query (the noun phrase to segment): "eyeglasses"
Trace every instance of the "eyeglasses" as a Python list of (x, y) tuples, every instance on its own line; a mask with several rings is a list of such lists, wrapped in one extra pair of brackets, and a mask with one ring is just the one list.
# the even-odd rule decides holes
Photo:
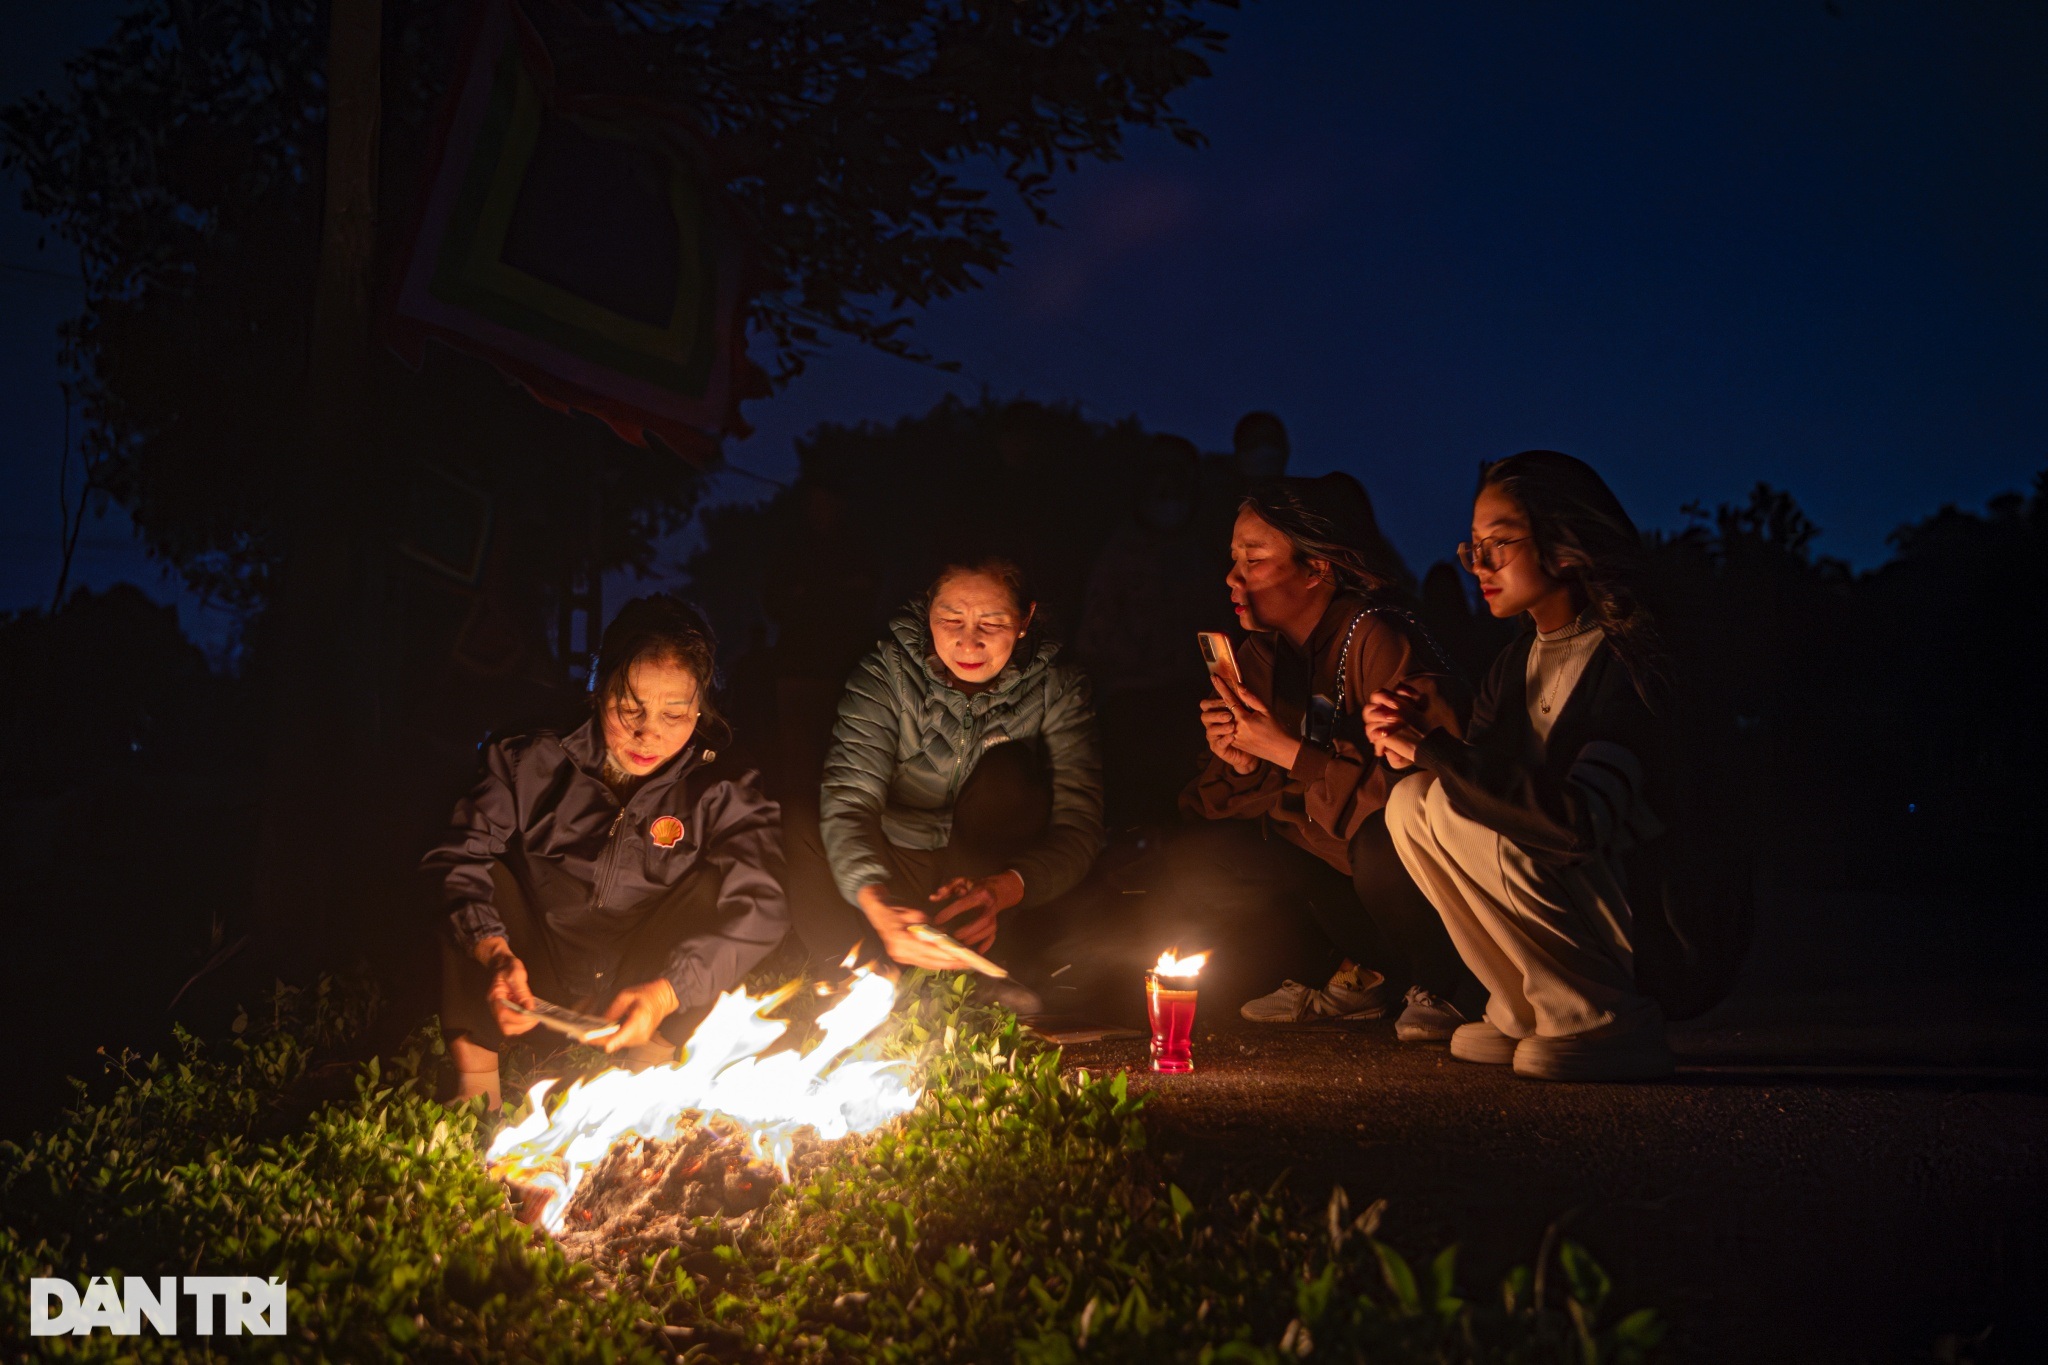
[(1469, 572), (1476, 573), (1482, 569), (1493, 570), (1506, 560), (1501, 551), (1503, 547), (1529, 540), (1528, 536), (1508, 538), (1485, 538), (1474, 542), (1460, 543), (1456, 549), (1457, 560)]

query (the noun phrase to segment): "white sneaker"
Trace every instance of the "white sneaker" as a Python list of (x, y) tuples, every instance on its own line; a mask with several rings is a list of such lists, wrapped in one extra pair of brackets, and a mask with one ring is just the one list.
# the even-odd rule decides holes
[(1517, 1040), (1504, 1033), (1487, 1020), (1481, 1020), (1458, 1026), (1451, 1034), (1450, 1049), (1452, 1056), (1463, 1061), (1483, 1064), (1510, 1065), (1517, 1057)]
[(1277, 991), (1244, 1003), (1239, 1014), (1248, 1021), (1272, 1024), (1294, 1024), (1379, 1018), (1386, 1012), (1385, 979), (1381, 973), (1354, 967), (1336, 972), (1325, 988), (1318, 990), (1288, 979)]
[(1533, 1037), (1521, 1040), (1512, 1057), (1515, 1074), (1536, 1079), (1564, 1081), (1635, 1081), (1671, 1075), (1675, 1062), (1667, 1044), (1661, 1012), (1652, 1009), (1640, 1020), (1587, 1033), (1561, 1037)]
[(1442, 1042), (1450, 1040), (1456, 1029), (1469, 1021), (1454, 1005), (1419, 986), (1409, 988), (1405, 998), (1405, 1007), (1396, 1024), (1396, 1039), (1403, 1042)]

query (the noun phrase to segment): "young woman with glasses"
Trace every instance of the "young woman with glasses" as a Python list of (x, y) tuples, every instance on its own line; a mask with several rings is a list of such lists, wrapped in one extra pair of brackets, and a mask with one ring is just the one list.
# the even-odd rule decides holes
[(1629, 855), (1663, 833), (1657, 814), (1667, 669), (1650, 614), (1639, 597), (1644, 561), (1640, 535), (1615, 495), (1589, 465), (1556, 451), (1527, 451), (1484, 466), (1474, 506), (1471, 540), (1457, 549), (1494, 617), (1527, 616), (1532, 629), (1503, 652), (1483, 685), (1465, 736), (1429, 724), (1421, 698), (1400, 687), (1374, 695), (1366, 724), (1374, 748), (1396, 767), (1421, 767), (1422, 775), (1395, 788), (1386, 813), (1394, 848), (1441, 916), (1464, 961), (1491, 995), (1482, 1017), (1455, 1030), (1452, 1054), (1466, 1061), (1512, 1065), (1517, 1074), (1546, 1079), (1627, 1080), (1665, 1075), (1672, 1067), (1659, 1006), (1636, 985), (1634, 926), (1624, 874)]

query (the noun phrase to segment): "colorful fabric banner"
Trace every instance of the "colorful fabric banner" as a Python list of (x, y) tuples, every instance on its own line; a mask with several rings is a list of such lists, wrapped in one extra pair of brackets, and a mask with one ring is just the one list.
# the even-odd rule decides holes
[(484, 0), (429, 165), (419, 221), (386, 317), (392, 349), (417, 368), (427, 337), (489, 360), (550, 408), (591, 412), (638, 446), (650, 432), (695, 461), (716, 459), (721, 434), (745, 434), (737, 402), (752, 389), (740, 308), (743, 270), (739, 238), (688, 124), (679, 114), (634, 103), (558, 92), (541, 39), (509, 0)]

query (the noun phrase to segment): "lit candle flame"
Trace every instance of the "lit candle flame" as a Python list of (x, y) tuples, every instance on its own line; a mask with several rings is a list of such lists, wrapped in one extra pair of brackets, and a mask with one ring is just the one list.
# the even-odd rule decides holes
[(1179, 958), (1176, 950), (1168, 950), (1160, 954), (1154, 969), (1154, 974), (1159, 977), (1194, 978), (1205, 964), (1210, 954), (1206, 951), (1184, 958)]

